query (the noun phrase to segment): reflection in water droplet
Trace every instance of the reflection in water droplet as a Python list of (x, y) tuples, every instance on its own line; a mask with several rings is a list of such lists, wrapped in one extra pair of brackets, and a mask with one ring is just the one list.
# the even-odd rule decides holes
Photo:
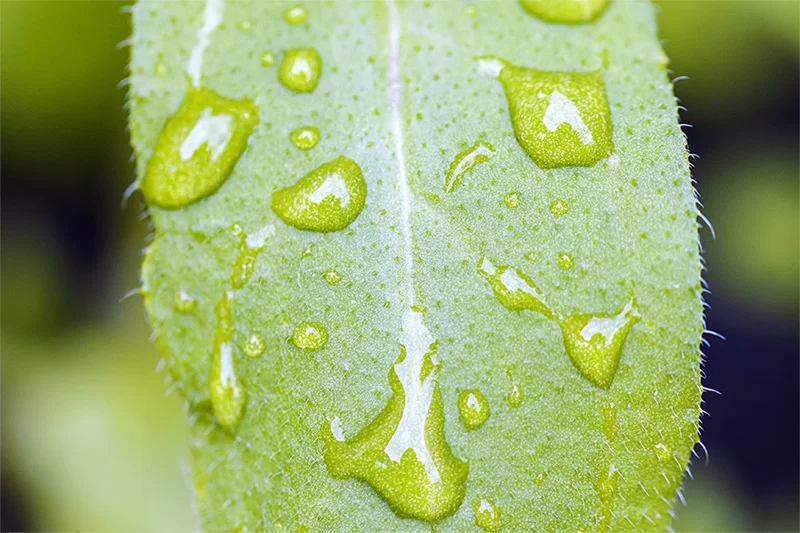
[(495, 295), (501, 304), (510, 310), (516, 311), (527, 310), (543, 313), (548, 318), (552, 318), (552, 312), (544, 303), (544, 295), (534, 284), (532, 280), (520, 270), (506, 266), (495, 266), (485, 256), (478, 264), (478, 271), (491, 285)]
[(520, 205), (521, 199), (521, 193), (517, 192), (508, 192), (504, 198), (504, 202), (507, 208), (512, 209), (516, 208)]
[(463, 184), (463, 179), (466, 173), (470, 171), (478, 165), (487, 161), (493, 156), (495, 152), (494, 148), (491, 144), (481, 141), (477, 141), (473, 146), (458, 154), (451, 163), (445, 179), (444, 192), (452, 192)]
[(489, 533), (495, 533), (500, 532), (503, 528), (501, 509), (493, 501), (486, 499), (480, 499), (473, 502), (473, 507), (476, 525)]
[(510, 370), (508, 370), (507, 374), (509, 382), (507, 398), (509, 405), (513, 408), (520, 407), (524, 399), (523, 391), (520, 382), (513, 377)]
[(308, 14), (307, 10), (301, 6), (295, 6), (288, 9), (284, 12), (284, 19), (290, 24), (299, 24), (306, 21)]
[(407, 309), (403, 316), (400, 357), (389, 373), (389, 380), (393, 395), (382, 412), (353, 438), (346, 440), (338, 425), (338, 419), (323, 424), (321, 434), (324, 444), (324, 458), (329, 474), (336, 479), (356, 478), (368, 482), (399, 517), (435, 522), (454, 514), (460, 506), (465, 494), (469, 465), (453, 456), (444, 434), (444, 404), (437, 380), (439, 365), (435, 358), (437, 344), (423, 322), (422, 313), (413, 309)]
[(297, 347), (306, 351), (312, 351), (321, 349), (327, 344), (329, 337), (327, 328), (319, 322), (303, 322), (296, 326), (290, 340)]
[(275, 56), (272, 52), (266, 51), (261, 56), (261, 65), (265, 67), (269, 67), (274, 66), (276, 60)]
[(234, 327), (232, 309), (233, 293), (226, 293), (216, 306), (215, 310), (218, 320), (215, 344), (212, 354), (212, 361), (209, 382), (210, 396), (213, 412), (217, 422), (233, 434), (242, 418), (246, 402), (246, 392), (242, 383), (236, 374), (233, 339)]
[(195, 298), (191, 295), (183, 290), (179, 290), (175, 295), (174, 302), (174, 308), (177, 312), (184, 313), (188, 313), (192, 312), (195, 308), (197, 303)]
[(567, 24), (579, 24), (592, 21), (599, 17), (607, 7), (609, 0), (520, 0), (522, 7), (530, 14), (549, 22)]
[(318, 128), (311, 126), (304, 126), (290, 133), (290, 140), (298, 149), (305, 150), (309, 150), (317, 145), (320, 139), (320, 133)]
[(333, 269), (328, 269), (323, 275), (326, 282), (331, 285), (335, 285), (339, 283), (342, 279), (341, 274), (337, 271)]
[(574, 265), (574, 258), (570, 253), (566, 252), (562, 252), (558, 254), (558, 263), (561, 268), (567, 269), (571, 269)]
[(475, 389), (470, 389), (460, 392), (458, 399), (458, 408), (461, 419), (467, 430), (473, 430), (478, 428), (484, 424), (488, 419), (490, 415), (490, 410), (488, 401), (481, 391)]
[(550, 208), (550, 212), (555, 215), (559, 216), (564, 215), (568, 212), (569, 208), (567, 203), (564, 200), (558, 199), (551, 203)]
[(595, 485), (595, 487), (598, 493), (601, 503), (598, 513), (599, 531), (604, 532), (609, 531), (610, 526), (613, 515), (612, 507), (614, 498), (618, 495), (618, 480), (619, 474), (613, 464), (601, 472)]
[(285, 223), (302, 230), (325, 232), (338, 231), (346, 228), (356, 219), (364, 208), (367, 191), (366, 183), (360, 167), (352, 160), (344, 156), (340, 157), (322, 165), (302, 178), (293, 185), (274, 193), (272, 197), (272, 209)]
[(319, 81), (322, 71), (322, 59), (316, 50), (312, 48), (303, 48), (301, 49), (294, 49), (287, 52), (279, 68), (279, 80), (285, 87), (299, 93), (303, 93), (312, 92), (316, 87)]
[(243, 351), (250, 357), (255, 358), (260, 356), (264, 353), (265, 349), (265, 343), (261, 335), (257, 333), (252, 333), (242, 347)]

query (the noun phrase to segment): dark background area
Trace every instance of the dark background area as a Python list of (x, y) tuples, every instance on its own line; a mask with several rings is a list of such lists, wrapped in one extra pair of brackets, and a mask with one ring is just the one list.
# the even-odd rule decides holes
[[(0, 4), (0, 47), (1, 189), (2, 211), (0, 269), (2, 376), (2, 530), (193, 530), (188, 493), (180, 465), (186, 460), (181, 399), (165, 393), (140, 298), (123, 296), (138, 285), (139, 253), (150, 231), (138, 195), (121, 208), (123, 192), (133, 179), (125, 122), (123, 81), (128, 49), (116, 47), (130, 33), (129, 16), (118, 2), (39, 2), (3, 0)], [(708, 464), (701, 448), (685, 486), (687, 506), (678, 505), (675, 531), (798, 531), (800, 363), (798, 318), (800, 223), (798, 96), (800, 92), (800, 4), (793, 1), (666, 1), (659, 2), (661, 35), (673, 75), (690, 77), (675, 84), (691, 149), (698, 192), (717, 234), (701, 229), (709, 283), (707, 328), (726, 336), (727, 342), (710, 335), (705, 352), (705, 385), (722, 393), (705, 395), (702, 441), (709, 452)]]

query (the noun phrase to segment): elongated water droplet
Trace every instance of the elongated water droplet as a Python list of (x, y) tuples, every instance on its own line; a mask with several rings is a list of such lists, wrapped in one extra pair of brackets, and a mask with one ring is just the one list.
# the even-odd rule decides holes
[(285, 87), (299, 93), (305, 93), (312, 92), (316, 87), (322, 74), (322, 59), (316, 50), (312, 48), (304, 48), (300, 49), (294, 49), (287, 52), (279, 68), (279, 80)]
[(250, 357), (255, 358), (260, 356), (264, 353), (265, 349), (265, 343), (262, 337), (259, 333), (252, 333), (242, 347), (243, 351)]
[(308, 11), (304, 7), (300, 6), (295, 6), (288, 9), (284, 12), (284, 17), (286, 21), (290, 24), (299, 24), (306, 21), (308, 15)]
[(555, 215), (559, 216), (564, 215), (568, 212), (569, 208), (567, 202), (561, 199), (557, 199), (551, 203), (550, 208), (550, 212)]
[(607, 402), (602, 407), (602, 426), (604, 434), (609, 441), (613, 441), (616, 437), (617, 433), (617, 408), (613, 403)]
[(173, 117), (169, 119), (161, 133), (141, 184), (141, 189), (148, 203), (165, 208), (178, 208), (196, 201), (213, 193), (227, 180), (236, 163), (246, 148), (248, 139), (258, 121), (258, 110), (251, 100), (233, 100), (223, 97), (208, 89), (190, 87), (181, 106)]
[(599, 531), (604, 532), (609, 531), (610, 526), (613, 515), (612, 511), (613, 501), (618, 493), (618, 479), (619, 475), (613, 464), (601, 472), (595, 486), (600, 499), (600, 507), (598, 511), (598, 519)]
[(501, 304), (510, 310), (516, 311), (527, 310), (543, 313), (548, 318), (552, 318), (552, 312), (544, 302), (544, 295), (535, 285), (531, 279), (520, 270), (507, 266), (494, 266), (491, 261), (484, 257), (478, 264), (478, 271), (491, 285), (495, 295)]
[(399, 517), (435, 522), (454, 514), (460, 506), (465, 495), (468, 464), (453, 456), (444, 434), (444, 404), (438, 384), (438, 364), (435, 358), (436, 342), (424, 324), (421, 311), (409, 309), (404, 313), (400, 357), (389, 373), (389, 380), (393, 395), (382, 412), (353, 438), (347, 441), (339, 426), (338, 419), (323, 424), (321, 434), (324, 444), (324, 458), (329, 474), (336, 479), (356, 478), (368, 482)]
[(286, 223), (298, 229), (312, 231), (325, 232), (338, 231), (346, 228), (356, 219), (364, 208), (367, 191), (366, 183), (360, 167), (352, 160), (344, 156), (340, 157), (322, 165), (302, 178), (293, 185), (274, 193), (272, 197), (272, 209)]
[(574, 267), (574, 258), (570, 253), (566, 252), (559, 253), (557, 258), (559, 266), (564, 269), (570, 269)]
[(493, 156), (495, 152), (494, 148), (491, 144), (481, 141), (477, 141), (473, 146), (458, 154), (451, 164), (446, 176), (444, 188), (444, 192), (452, 192), (463, 184), (465, 174), (470, 171), (478, 165), (487, 161)]
[(521, 200), (521, 193), (517, 192), (508, 192), (504, 198), (504, 202), (507, 208), (512, 209), (519, 207)]
[(522, 388), (521, 383), (513, 377), (510, 370), (506, 372), (509, 380), (508, 387), (507, 399), (509, 404), (512, 408), (520, 407), (524, 399), (524, 394)]
[(482, 529), (490, 533), (499, 533), (503, 528), (502, 513), (500, 507), (496, 505), (493, 501), (486, 499), (480, 499), (473, 502), (473, 507), (476, 525)]
[(265, 67), (270, 67), (274, 66), (276, 61), (275, 56), (272, 52), (266, 51), (261, 56), (261, 65)]
[(246, 402), (246, 393), (242, 381), (237, 377), (234, 356), (234, 348), (233, 339), (234, 327), (232, 309), (233, 293), (226, 293), (217, 305), (215, 309), (218, 320), (215, 345), (212, 354), (211, 372), (209, 381), (210, 395), (213, 412), (217, 422), (231, 432), (235, 432), (243, 414)]
[(635, 306), (635, 302), (631, 300), (618, 314), (585, 314), (562, 317), (560, 323), (566, 349), (572, 362), (584, 377), (597, 386), (603, 388), (609, 387), (616, 372), (624, 344), (629, 332), (640, 316)]
[(488, 419), (490, 415), (490, 409), (488, 401), (481, 391), (477, 389), (469, 389), (461, 392), (458, 398), (458, 407), (460, 416), (463, 423), (467, 430), (473, 430), (478, 428), (484, 424)]
[(320, 133), (318, 128), (311, 126), (305, 126), (291, 132), (290, 137), (291, 142), (299, 149), (304, 150), (309, 150), (317, 145), (320, 139)]
[(184, 313), (188, 313), (192, 312), (195, 308), (197, 303), (195, 298), (190, 294), (183, 290), (179, 290), (175, 295), (174, 303), (174, 307), (177, 312)]
[(333, 269), (328, 269), (323, 275), (326, 282), (331, 285), (335, 285), (339, 283), (342, 279), (341, 274), (337, 271)]
[(322, 348), (328, 343), (329, 335), (327, 328), (319, 322), (303, 322), (296, 326), (290, 340), (297, 347), (306, 351), (314, 351)]
[(256, 232), (246, 237), (241, 233), (241, 237), (240, 253), (237, 258), (231, 279), (231, 284), (234, 289), (241, 289), (248, 283), (254, 271), (256, 263), (256, 259), (263, 249), (267, 238), (273, 234), (275, 230), (274, 226), (269, 225)]
[(521, 5), (530, 14), (549, 22), (567, 24), (579, 24), (592, 21), (599, 17), (607, 7), (609, 0), (520, 0)]

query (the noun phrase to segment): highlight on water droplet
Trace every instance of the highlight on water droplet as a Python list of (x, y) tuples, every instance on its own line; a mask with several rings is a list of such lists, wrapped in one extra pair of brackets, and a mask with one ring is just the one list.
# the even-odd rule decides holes
[(331, 285), (335, 285), (339, 283), (342, 279), (341, 274), (337, 271), (333, 269), (329, 269), (324, 272), (323, 277), (327, 283)]
[(480, 71), (496, 78), (503, 84), (508, 101), (512, 124), (516, 139), (520, 145), (540, 168), (547, 169), (569, 166), (592, 166), (600, 160), (609, 157), (614, 151), (611, 114), (606, 94), (602, 72), (580, 73), (539, 71), (515, 66), (495, 57), (487, 56), (478, 58)]
[(438, 381), (439, 364), (436, 359), (437, 343), (425, 325), (421, 311), (412, 307), (404, 312), (400, 339), (401, 347), (399, 359), (389, 372), (389, 381), (393, 394), (383, 411), (349, 441), (340, 429), (338, 418), (323, 423), (320, 434), (324, 444), (324, 458), (329, 474), (336, 479), (356, 478), (369, 483), (398, 517), (435, 522), (452, 515), (458, 510), (465, 496), (469, 464), (453, 456), (444, 434), (444, 404)]
[(301, 230), (327, 232), (343, 230), (353, 222), (363, 210), (367, 193), (367, 187), (360, 167), (352, 160), (344, 156), (340, 157), (322, 165), (302, 178), (293, 185), (274, 193), (272, 197), (272, 209), (285, 223)]
[(515, 408), (520, 407), (524, 399), (524, 395), (521, 384), (518, 380), (514, 378), (510, 370), (507, 370), (508, 382), (508, 390), (507, 399), (510, 407)]
[(544, 294), (538, 289), (530, 278), (520, 270), (507, 266), (495, 266), (488, 258), (482, 257), (477, 266), (479, 274), (489, 282), (498, 301), (506, 308), (513, 311), (529, 310), (541, 313), (548, 318), (552, 318), (552, 312), (544, 302)]
[(574, 267), (574, 258), (570, 253), (566, 252), (560, 252), (557, 257), (558, 263), (561, 268), (566, 269), (570, 269)]
[(604, 532), (609, 531), (610, 526), (613, 515), (612, 508), (614, 499), (618, 493), (618, 472), (612, 463), (608, 468), (601, 471), (595, 485), (601, 503), (598, 512), (599, 531)]
[(183, 290), (179, 290), (175, 295), (174, 302), (174, 308), (177, 312), (182, 313), (190, 313), (195, 309), (197, 304), (196, 300), (192, 295), (187, 292)]
[(541, 472), (534, 477), (534, 483), (539, 486), (543, 485), (546, 481), (548, 476), (546, 472)]
[(511, 209), (515, 209), (520, 205), (521, 201), (521, 193), (517, 192), (508, 192), (504, 197), (504, 202), (507, 208)]
[(490, 533), (499, 533), (503, 528), (502, 513), (500, 507), (495, 504), (492, 500), (484, 499), (478, 499), (473, 502), (473, 507), (475, 519), (475, 524), (482, 529)]
[(218, 423), (233, 434), (236, 430), (243, 414), (246, 402), (246, 392), (241, 381), (237, 376), (234, 358), (234, 349), (233, 338), (234, 328), (232, 308), (233, 300), (233, 294), (228, 291), (216, 305), (215, 311), (218, 321), (215, 344), (212, 353), (211, 371), (209, 381), (210, 398), (214, 415)]
[(320, 139), (320, 133), (318, 128), (311, 126), (305, 126), (290, 132), (290, 140), (298, 149), (305, 150), (309, 150), (317, 145)]
[(579, 24), (593, 21), (603, 13), (608, 5), (609, 0), (520, 0), (522, 7), (530, 14), (548, 22), (566, 24)]
[(271, 67), (275, 65), (276, 61), (275, 55), (269, 51), (265, 51), (261, 56), (260, 60), (262, 66), (267, 67)]
[(466, 16), (473, 17), (477, 16), (478, 14), (478, 8), (474, 5), (469, 5), (464, 7), (463, 12)]
[(279, 68), (279, 81), (286, 87), (298, 93), (305, 93), (312, 92), (316, 87), (322, 74), (322, 60), (318, 52), (312, 48), (301, 48), (291, 50), (287, 52)]
[(608, 388), (611, 384), (619, 363), (623, 346), (633, 325), (641, 319), (635, 305), (635, 301), (631, 300), (618, 314), (584, 314), (561, 317), (560, 324), (566, 349), (573, 364), (585, 378), (598, 387)]
[(216, 191), (227, 179), (246, 147), (248, 139), (258, 121), (258, 109), (251, 100), (234, 100), (223, 97), (208, 89), (190, 87), (180, 107), (174, 116), (168, 120), (156, 143), (155, 149), (141, 183), (141, 190), (149, 204), (170, 209), (181, 207), (205, 197)]
[(158, 76), (162, 76), (168, 74), (170, 70), (168, 65), (161, 61), (157, 61), (154, 66), (154, 73)]
[(262, 336), (258, 333), (252, 333), (242, 347), (242, 349), (250, 358), (256, 358), (260, 356), (264, 353), (266, 347)]
[(460, 393), (458, 399), (458, 407), (460, 416), (463, 423), (467, 430), (473, 430), (478, 428), (484, 424), (488, 419), (490, 415), (490, 409), (488, 401), (482, 392), (477, 389), (467, 389)]
[(552, 214), (559, 216), (564, 215), (569, 211), (569, 207), (566, 201), (558, 199), (551, 203), (549, 209)]
[(327, 328), (319, 322), (302, 322), (296, 326), (290, 340), (296, 347), (306, 351), (314, 351), (323, 348), (327, 343), (329, 339), (329, 334)]
[(252, 25), (251, 21), (247, 20), (243, 20), (238, 23), (237, 26), (238, 29), (243, 32), (248, 32), (252, 29)]
[(487, 161), (495, 154), (495, 150), (492, 145), (483, 141), (477, 141), (473, 146), (458, 154), (451, 163), (445, 179), (444, 192), (452, 192), (463, 184), (465, 174), (470, 171), (478, 165)]
[(306, 21), (308, 16), (308, 11), (303, 7), (298, 5), (287, 9), (284, 13), (284, 19), (290, 24), (298, 24), (302, 23)]
[(240, 252), (234, 265), (233, 273), (231, 277), (231, 284), (234, 289), (241, 289), (248, 283), (255, 269), (257, 257), (264, 248), (266, 239), (275, 233), (275, 229), (273, 225), (267, 225), (260, 230), (245, 237), (243, 231), (240, 235), (241, 241), (240, 248)]

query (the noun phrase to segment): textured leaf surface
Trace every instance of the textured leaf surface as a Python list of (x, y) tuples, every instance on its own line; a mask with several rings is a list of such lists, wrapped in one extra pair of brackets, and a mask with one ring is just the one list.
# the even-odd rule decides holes
[[(194, 488), (200, 524), (205, 530), (426, 531), (487, 531), (664, 530), (698, 433), (702, 310), (696, 211), (685, 146), (650, 3), (614, 1), (594, 20), (557, 24), (536, 18), (517, 3), (311, 3), (297, 10), (295, 4), (210, 0), (204, 2), (140, 2), (134, 9), (131, 128), (140, 173), (163, 190), (173, 175), (181, 176), (181, 206), (150, 200), (155, 237), (144, 258), (142, 290), (160, 349), (189, 407)], [(194, 126), (169, 124), (194, 85), (225, 99)], [(249, 109), (252, 101), (259, 117), (245, 148), (224, 118), (225, 104)], [(319, 141), (299, 137), (301, 129), (319, 133)], [(155, 157), (163, 169), (148, 174), (148, 162)], [(203, 175), (203, 160), (214, 176)]]

